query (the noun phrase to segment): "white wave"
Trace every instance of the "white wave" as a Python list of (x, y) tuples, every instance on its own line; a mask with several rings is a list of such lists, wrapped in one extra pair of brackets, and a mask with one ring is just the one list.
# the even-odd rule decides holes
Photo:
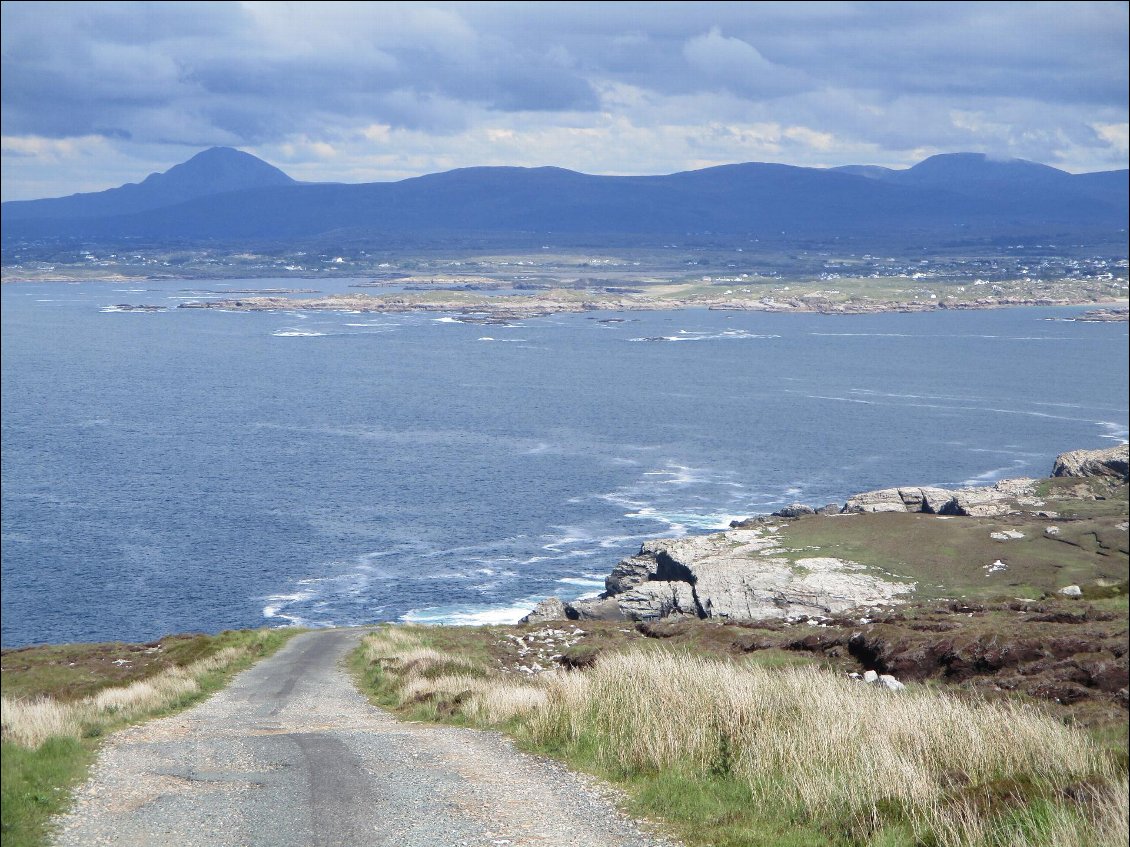
[(1005, 478), (1008, 473), (1015, 471), (1024, 467), (1027, 463), (1023, 461), (1016, 461), (1009, 465), (991, 469), (980, 474), (975, 475), (961, 482), (962, 486), (975, 486)]
[(316, 596), (316, 592), (307, 590), (286, 594), (278, 594), (267, 597), (267, 604), (263, 607), (262, 614), (265, 619), (279, 619), (287, 621), (290, 625), (299, 626), (311, 626), (310, 622), (296, 614), (291, 614), (284, 611), (291, 605), (308, 601)]
[(582, 577), (565, 577), (557, 580), (558, 583), (585, 588), (602, 588), (606, 585), (603, 579), (594, 579)]
[(433, 322), (446, 323), (463, 323), (458, 319), (453, 317), (447, 316), (443, 316), (445, 317), (433, 318)]
[(307, 331), (294, 328), (286, 328), (271, 333), (275, 337), (324, 337), (326, 333), (315, 331)]
[(531, 612), (536, 604), (543, 598), (527, 598), (513, 601), (510, 605), (458, 606), (435, 606), (411, 610), (400, 616), (400, 620), (411, 623), (456, 625), (474, 626), (516, 624), (520, 619)]
[(673, 511), (666, 511), (653, 507), (647, 507), (635, 512), (625, 514), (625, 517), (633, 519), (650, 520), (665, 524), (680, 534), (685, 534), (690, 529), (707, 530), (728, 528), (731, 521), (741, 519), (748, 516), (729, 513), (708, 513)]
[(1130, 435), (1130, 431), (1125, 424), (1121, 424), (1116, 422), (1096, 421), (1095, 423), (1107, 431), (1100, 435), (1100, 438), (1116, 440), (1120, 443), (1125, 443)]
[(658, 341), (672, 342), (691, 341), (729, 340), (778, 339), (783, 336), (775, 334), (759, 334), (751, 333), (745, 330), (728, 330), (714, 333), (705, 331), (679, 330), (677, 335), (645, 337), (635, 337), (628, 340), (635, 342)]

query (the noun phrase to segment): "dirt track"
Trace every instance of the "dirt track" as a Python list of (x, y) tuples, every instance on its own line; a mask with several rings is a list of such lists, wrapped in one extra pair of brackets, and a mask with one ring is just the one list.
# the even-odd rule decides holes
[(136, 847), (187, 845), (248, 845), (308, 847), (358, 845), (453, 847), (457, 845), (631, 847), (669, 843), (641, 833), (632, 821), (615, 810), (608, 792), (594, 781), (574, 775), (554, 763), (517, 752), (507, 741), (491, 733), (399, 723), (363, 699), (341, 666), (341, 660), (361, 635), (358, 631), (330, 630), (297, 636), (282, 651), (240, 675), (227, 689), (188, 711), (128, 729), (107, 740), (90, 780), (79, 790), (74, 810), (61, 821), (58, 845), (130, 845)]

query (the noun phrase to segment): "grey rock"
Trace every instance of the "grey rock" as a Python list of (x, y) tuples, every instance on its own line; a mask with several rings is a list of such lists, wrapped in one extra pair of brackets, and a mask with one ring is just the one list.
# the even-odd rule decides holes
[(954, 492), (950, 501), (938, 511), (938, 514), (947, 515), (982, 517), (999, 516), (1008, 514), (1012, 509), (1011, 505), (1008, 501), (1007, 495), (993, 488), (969, 488)]
[(1083, 594), (1081, 587), (1075, 584), (1066, 586), (1059, 591), (1060, 594), (1066, 597), (1081, 597)]
[(1126, 481), (1130, 478), (1130, 446), (1123, 444), (1114, 447), (1098, 450), (1082, 450), (1067, 452), (1057, 457), (1053, 468), (1052, 477), (1085, 477), (1100, 476), (1113, 477)]
[(531, 612), (520, 620), (520, 623), (526, 623), (539, 624), (554, 621), (569, 619), (569, 606), (557, 597), (549, 597), (539, 602)]
[(815, 514), (815, 510), (811, 507), (804, 504), (794, 503), (779, 510), (772, 513), (773, 517), (794, 518)]
[(868, 683), (876, 683), (879, 677), (876, 671), (872, 670), (867, 670), (863, 675), (863, 680)]
[(607, 595), (618, 595), (654, 578), (658, 567), (655, 556), (647, 553), (641, 547), (641, 553), (635, 556), (625, 558), (615, 565), (605, 582)]
[[(779, 548), (776, 538), (756, 530), (733, 530), (712, 535), (650, 541), (643, 545), (637, 559), (651, 557), (655, 564), (648, 568), (653, 578), (615, 596), (625, 614), (650, 616), (665, 609), (680, 614), (694, 614), (707, 618), (736, 619), (780, 618), (836, 614), (860, 607), (898, 602), (898, 595), (911, 591), (912, 586), (884, 580), (856, 564), (829, 557), (798, 559), (795, 563), (777, 554)], [(679, 583), (693, 589), (689, 596)]]
[(878, 675), (878, 684), (891, 691), (898, 691), (905, 690), (906, 686), (893, 676), (886, 674)]
[(830, 515), (839, 514), (841, 510), (840, 504), (836, 503), (830, 503), (817, 510), (817, 514), (826, 515)]
[(609, 597), (595, 598), (572, 601), (569, 606), (573, 614), (569, 616), (573, 619), (588, 620), (622, 621), (626, 618), (620, 610), (615, 598)]
[(694, 588), (687, 582), (655, 581), (641, 584), (615, 598), (621, 612), (629, 619), (640, 621), (653, 620), (674, 616), (702, 617), (701, 611), (696, 600)]
[(902, 512), (906, 512), (907, 508), (897, 488), (891, 488), (857, 494), (849, 498), (842, 511), (847, 513)]

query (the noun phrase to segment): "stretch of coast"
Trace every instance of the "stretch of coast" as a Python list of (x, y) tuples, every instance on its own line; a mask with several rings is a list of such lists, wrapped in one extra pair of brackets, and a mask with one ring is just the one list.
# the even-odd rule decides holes
[(744, 297), (735, 296), (730, 292), (716, 293), (688, 290), (684, 292), (677, 286), (654, 292), (613, 293), (556, 289), (529, 294), (519, 293), (503, 295), (458, 291), (438, 291), (376, 294), (347, 293), (305, 298), (264, 296), (211, 299), (181, 303), (178, 308), (241, 311), (324, 311), (370, 313), (432, 312), (452, 314), (474, 322), (502, 322), (561, 313), (650, 311), (701, 308), (716, 310), (857, 315), (890, 312), (925, 312), (1029, 306), (1097, 306), (1076, 320), (1125, 321), (1129, 312), (1124, 301), (1107, 302), (1083, 296), (1056, 297), (1007, 293), (985, 296), (913, 296), (896, 298), (842, 297), (818, 290)]
[[(671, 617), (727, 621), (805, 619), (894, 606), (931, 593), (927, 579), (945, 580), (944, 592), (963, 592), (962, 582), (970, 580), (1004, 591), (1020, 588), (1082, 596), (1084, 588), (1064, 582), (1066, 576), (1099, 586), (1126, 580), (1128, 445), (1060, 454), (1048, 479), (1004, 479), (991, 486), (950, 489), (925, 486), (907, 486), (860, 493), (841, 503), (815, 507), (797, 503), (769, 515), (732, 522), (729, 530), (717, 534), (645, 541), (638, 553), (619, 562), (606, 579), (606, 590), (597, 597), (567, 602), (554, 597), (541, 602), (525, 622), (573, 619), (652, 621)], [(903, 547), (899, 556), (914, 559), (925, 539), (954, 548), (966, 575), (940, 561), (940, 573), (931, 573), (923, 563), (904, 562), (897, 568), (866, 540), (879, 534)], [(1110, 559), (1110, 568), (1087, 561), (1087, 553)], [(844, 557), (843, 550), (852, 550), (861, 562)]]

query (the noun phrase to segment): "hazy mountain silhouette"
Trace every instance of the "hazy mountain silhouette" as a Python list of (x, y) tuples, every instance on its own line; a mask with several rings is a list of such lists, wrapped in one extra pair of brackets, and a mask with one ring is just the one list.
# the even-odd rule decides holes
[(3, 203), (4, 219), (19, 220), (34, 218), (88, 218), (124, 215), (172, 205), (204, 196), (271, 186), (294, 185), (295, 181), (279, 169), (250, 154), (230, 148), (215, 147), (204, 151), (162, 173), (152, 173), (140, 183), (132, 183), (100, 192), (76, 194), (59, 198)]
[(1127, 227), (1127, 170), (1076, 175), (1024, 160), (1003, 161), (967, 153), (934, 156), (904, 171), (865, 165), (824, 170), (763, 163), (736, 164), (659, 176), (617, 177), (587, 175), (559, 168), (482, 167), (461, 169), (388, 183), (348, 184), (295, 182), (283, 172), (247, 153), (216, 147), (144, 182), (94, 194), (2, 204), (5, 240), (78, 237), (113, 240), (125, 238), (234, 241), (314, 238), (330, 234), (354, 237), (417, 236), (443, 237), (471, 233), (538, 235), (559, 239), (613, 235), (645, 238), (690, 234), (820, 237), (902, 234), (931, 240), (976, 232), (1021, 233), (1025, 231), (1117, 232)]

